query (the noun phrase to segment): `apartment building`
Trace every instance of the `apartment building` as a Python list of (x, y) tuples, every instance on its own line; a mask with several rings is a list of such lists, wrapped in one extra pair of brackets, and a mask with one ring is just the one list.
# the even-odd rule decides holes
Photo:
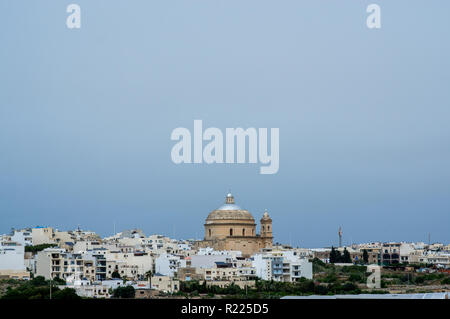
[[(381, 264), (381, 248), (367, 248), (366, 250), (368, 254), (368, 264)], [(362, 252), (363, 254), (363, 249)]]
[(144, 278), (146, 273), (154, 270), (154, 257), (150, 253), (141, 251), (134, 250), (134, 252), (125, 252), (114, 250), (116, 251), (108, 251), (105, 255), (107, 267), (107, 278), (111, 278), (113, 272), (118, 271), (122, 278), (124, 275), (128, 278), (135, 278), (136, 280)]
[(186, 267), (186, 261), (183, 256), (172, 255), (163, 253), (155, 259), (155, 271), (160, 274), (165, 276), (174, 277), (178, 269), (182, 267)]
[(55, 232), (53, 228), (51, 227), (43, 227), (39, 226), (32, 229), (31, 233), (32, 237), (32, 243), (34, 246), (44, 244), (55, 244), (54, 235), (55, 237)]
[(32, 244), (32, 236), (31, 229), (26, 229), (24, 230), (14, 230), (12, 235), (11, 236), (11, 241), (16, 242), (20, 244), (25, 247), (26, 246), (31, 246)]
[(179, 291), (180, 285), (180, 284), (179, 280), (175, 279), (174, 278), (170, 276), (166, 276), (159, 273), (156, 273), (156, 274), (152, 276), (151, 285), (152, 283), (152, 289), (153, 289), (167, 293), (173, 293)]
[(192, 280), (197, 281), (204, 280), (204, 276), (203, 275), (199, 270), (199, 268), (192, 267), (186, 266), (188, 267), (180, 267), (177, 272), (177, 278), (182, 281), (190, 281)]
[(312, 279), (312, 263), (305, 258), (301, 258), (294, 254), (294, 251), (273, 251), (260, 254), (254, 254), (252, 265), (256, 270), (256, 276), (264, 280), (270, 280), (288, 282), (298, 281), (302, 278)]
[(30, 279), (30, 272), (26, 271), (24, 260), (24, 246), (20, 243), (12, 241), (6, 241), (6, 238), (3, 238), (0, 242), (0, 278), (19, 279), (27, 280)]
[(215, 254), (211, 255), (194, 255), (186, 258), (188, 265), (189, 266), (197, 268), (211, 268), (215, 267), (216, 263), (220, 262), (223, 263), (230, 263), (233, 261), (233, 257), (231, 255), (219, 254)]
[(120, 260), (106, 260), (107, 273), (106, 275), (107, 279), (112, 279), (113, 274), (115, 273), (119, 274), (120, 278), (124, 279), (125, 278), (129, 280), (137, 280), (142, 279), (143, 276), (139, 276), (138, 271), (140, 270), (139, 269), (137, 265), (128, 264), (127, 262)]
[(215, 267), (211, 268), (199, 268), (198, 271), (202, 275), (204, 280), (211, 281), (233, 281), (245, 279), (252, 278), (256, 277), (256, 268), (234, 268), (230, 263), (217, 262)]
[(23, 271), (25, 270), (24, 257), (24, 246), (19, 243), (11, 241), (0, 241), (0, 270)]
[(266, 254), (255, 254), (253, 258), (252, 266), (256, 269), (256, 276), (264, 280), (282, 281), (283, 273), (283, 256), (277, 256)]
[(149, 281), (137, 281), (133, 286), (136, 290), (136, 295), (142, 298), (147, 298), (151, 295), (154, 295), (154, 291), (153, 293), (150, 292), (151, 290), (160, 292), (169, 293), (174, 293), (180, 290), (180, 281), (169, 276), (166, 276), (159, 273), (155, 273), (151, 278), (151, 289), (150, 291)]
[(450, 254), (448, 253), (431, 253), (426, 256), (427, 260), (427, 263), (430, 264), (436, 265), (443, 268), (450, 268)]
[(414, 244), (410, 243), (401, 243), (400, 248), (400, 263), (410, 263), (410, 255), (414, 252), (415, 248)]
[(98, 281), (106, 280), (106, 261), (103, 254), (100, 254), (94, 251), (79, 253), (68, 253), (65, 249), (59, 248), (47, 248), (37, 253), (36, 258), (36, 276), (43, 276), (48, 279), (60, 278), (64, 280), (71, 276), (75, 276), (87, 279), (93, 282)]
[(381, 249), (382, 250), (381, 255), (381, 263), (385, 265), (393, 264), (397, 264), (400, 263), (400, 251), (401, 243), (383, 243)]
[(441, 252), (429, 251), (419, 250), (415, 250), (410, 256), (410, 263), (425, 264), (429, 264), (436, 265), (437, 267), (449, 269), (450, 267), (450, 253), (446, 252), (447, 251)]

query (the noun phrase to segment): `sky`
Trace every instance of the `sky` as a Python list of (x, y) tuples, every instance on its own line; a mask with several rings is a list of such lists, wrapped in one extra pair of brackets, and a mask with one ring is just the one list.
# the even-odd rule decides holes
[[(107, 236), (124, 229), (139, 228), (147, 234), (162, 234), (179, 238), (202, 238), (204, 221), (209, 212), (222, 205), (229, 190), (234, 194), (237, 204), (250, 211), (258, 222), (266, 208), (273, 219), (274, 241), (301, 247), (320, 247), (338, 244), (338, 227), (343, 227), (343, 244), (382, 241), (422, 241), (449, 242), (450, 212), (450, 18), (450, 2), (446, 0), (370, 0), (315, 1), (311, 0), (174, 0), (170, 1), (80, 0), (42, 1), (3, 0), (0, 7), (0, 233), (8, 233), (10, 229), (48, 225), (64, 230), (80, 227)], [(192, 128), (195, 119), (202, 120), (204, 128), (280, 128), (280, 166), (277, 175), (260, 175), (259, 164), (173, 164), (170, 154), (175, 142), (169, 138), (176, 127)], [(72, 2), (81, 6), (81, 29), (68, 29), (66, 8)], [(381, 6), (381, 29), (368, 29), (366, 8), (372, 2)]]

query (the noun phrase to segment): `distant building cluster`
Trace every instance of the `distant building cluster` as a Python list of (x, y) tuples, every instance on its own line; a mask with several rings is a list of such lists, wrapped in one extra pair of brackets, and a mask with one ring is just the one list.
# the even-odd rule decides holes
[[(261, 232), (257, 235), (255, 221), (250, 213), (236, 205), (232, 195), (228, 194), (224, 205), (210, 213), (206, 219), (204, 240), (178, 240), (160, 235), (146, 236), (140, 229), (126, 230), (109, 237), (102, 238), (94, 232), (78, 229), (70, 231), (60, 231), (51, 227), (38, 227), (14, 230), (10, 234), (0, 235), (0, 278), (25, 279), (40, 276), (57, 281), (57, 277), (65, 281), (65, 287), (74, 288), (79, 296), (98, 298), (110, 298), (116, 288), (133, 285), (137, 298), (147, 298), (158, 293), (174, 293), (180, 290), (180, 282), (198, 281), (209, 286), (225, 287), (233, 283), (242, 288), (254, 286), (257, 279), (281, 282), (292, 282), (313, 278), (312, 259), (317, 258), (326, 263), (330, 261), (331, 248), (306, 249), (272, 244), (272, 220), (266, 210), (261, 220)], [(351, 262), (357, 263), (387, 265), (404, 264), (430, 264), (446, 269), (450, 268), (450, 244), (399, 243), (380, 243), (358, 244), (335, 249), (350, 256)]]
[[(445, 245), (441, 243), (426, 244), (422, 242), (413, 243), (405, 242), (388, 242), (386, 243), (378, 242), (371, 243), (353, 244), (346, 247), (339, 247), (334, 249), (340, 252), (348, 251), (352, 262), (357, 263), (364, 261), (364, 251), (366, 251), (367, 257), (367, 264), (376, 264), (385, 266), (407, 264), (417, 264), (432, 265), (438, 268), (450, 269), (450, 244)], [(312, 255), (327, 263), (329, 262), (331, 248), (319, 248), (315, 249), (311, 249)]]
[(110, 298), (115, 288), (132, 285), (135, 289), (137, 298), (147, 298), (156, 292), (173, 293), (179, 290), (181, 281), (198, 281), (209, 286), (226, 287), (232, 283), (242, 288), (254, 286), (256, 278), (287, 282), (299, 281), (302, 277), (312, 279), (312, 263), (308, 260), (309, 255), (300, 249), (292, 249), (280, 246), (272, 247), (272, 221), (266, 210), (261, 220), (261, 233), (256, 235), (256, 224), (251, 214), (235, 205), (233, 195), (227, 194), (225, 205), (209, 214), (205, 226), (205, 239), (201, 241), (191, 240), (178, 240), (160, 235), (147, 236), (139, 229), (127, 230), (103, 239), (94, 232), (78, 229), (71, 231), (60, 231), (51, 227), (38, 227), (14, 230), (9, 234), (0, 236), (0, 278), (29, 279), (33, 276), (42, 276), (51, 280), (63, 279), (66, 283), (65, 287), (74, 288), (79, 296), (99, 298)]

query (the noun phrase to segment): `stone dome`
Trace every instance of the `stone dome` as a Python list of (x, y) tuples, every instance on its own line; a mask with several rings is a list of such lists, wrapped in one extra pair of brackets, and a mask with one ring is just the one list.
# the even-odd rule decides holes
[(209, 214), (206, 220), (207, 224), (222, 220), (236, 220), (249, 221), (254, 222), (254, 219), (250, 212), (242, 208), (235, 204), (233, 196), (229, 193), (226, 197), (226, 201), (224, 205), (213, 211)]
[(209, 221), (222, 220), (250, 220), (254, 221), (254, 219), (250, 212), (246, 210), (213, 210), (208, 216), (206, 220), (208, 222)]

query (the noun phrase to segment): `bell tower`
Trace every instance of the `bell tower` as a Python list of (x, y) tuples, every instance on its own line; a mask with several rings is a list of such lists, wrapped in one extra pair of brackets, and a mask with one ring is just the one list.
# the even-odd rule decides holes
[(267, 211), (266, 209), (260, 221), (261, 225), (261, 231), (260, 235), (264, 242), (264, 246), (267, 247), (272, 247), (272, 241), (273, 237), (272, 232), (272, 220), (269, 215)]

